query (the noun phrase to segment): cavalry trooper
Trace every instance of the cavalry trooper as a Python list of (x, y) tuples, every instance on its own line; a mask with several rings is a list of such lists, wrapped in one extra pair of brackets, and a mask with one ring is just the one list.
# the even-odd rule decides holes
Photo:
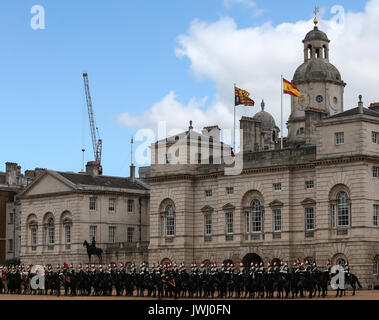
[(324, 272), (328, 272), (330, 275), (331, 271), (331, 262), (329, 258), (327, 262), (326, 269), (325, 268)]
[(179, 268), (180, 270), (180, 274), (183, 275), (186, 273), (186, 268), (184, 262), (182, 262)]
[(264, 263), (262, 262), (260, 262), (259, 273), (263, 275), (264, 271)]
[(273, 269), (274, 273), (278, 272), (279, 267), (277, 261), (275, 261), (274, 264), (274, 271)]
[(313, 261), (311, 269), (311, 273), (315, 273), (318, 269), (315, 261), (314, 263)]
[(350, 274), (350, 269), (348, 261), (347, 262), (344, 266), (344, 274), (347, 276), (351, 275)]
[(270, 260), (268, 263), (267, 272), (268, 274), (272, 274), (273, 273), (273, 269)]
[(130, 270), (131, 274), (136, 274), (136, 266), (134, 262), (131, 264), (131, 266)]
[(240, 266), (238, 275), (243, 275), (245, 272), (245, 267), (243, 262), (240, 262)]

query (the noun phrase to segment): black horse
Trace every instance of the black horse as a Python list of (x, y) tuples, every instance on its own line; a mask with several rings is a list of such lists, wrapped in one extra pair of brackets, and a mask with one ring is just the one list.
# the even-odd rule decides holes
[(85, 240), (83, 244), (87, 249), (87, 253), (89, 258), (89, 263), (91, 263), (91, 255), (97, 255), (99, 260), (99, 263), (102, 263), (102, 252), (103, 252), (101, 248), (97, 248), (97, 247), (91, 245)]

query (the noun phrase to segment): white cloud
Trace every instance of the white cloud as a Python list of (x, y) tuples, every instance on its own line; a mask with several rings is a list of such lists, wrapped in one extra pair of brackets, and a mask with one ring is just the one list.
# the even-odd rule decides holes
[[(313, 28), (312, 20), (293, 23), (283, 23), (277, 26), (267, 23), (260, 26), (240, 29), (232, 18), (225, 17), (211, 24), (194, 19), (187, 33), (179, 36), (176, 54), (178, 58), (189, 58), (190, 68), (196, 78), (206, 78), (213, 81), (217, 90), (212, 104), (206, 108), (204, 100), (200, 101), (193, 99), (186, 105), (179, 101), (172, 92), (141, 115), (133, 116), (126, 113), (119, 117), (120, 122), (126, 125), (139, 123), (139, 127), (156, 125), (157, 118), (169, 121), (168, 126), (187, 128), (190, 118), (194, 121), (195, 126), (219, 124), (221, 128), (233, 128), (233, 83), (251, 92), (256, 105), (253, 110), (246, 107), (238, 107), (239, 115), (252, 115), (260, 110), (260, 102), (263, 98), (266, 103), (266, 110), (274, 116), (278, 126), (280, 126), (280, 77), (282, 73), (286, 79), (291, 80), (296, 69), (303, 61), (303, 40), (306, 33)], [(319, 28), (328, 34), (330, 41), (330, 60), (340, 71), (343, 79), (347, 84), (345, 91), (345, 110), (357, 106), (358, 95), (362, 93), (366, 107), (373, 101), (379, 101), (379, 77), (377, 72), (379, 68), (379, 60), (376, 55), (379, 50), (378, 34), (379, 0), (370, 0), (363, 12), (356, 13), (350, 12), (345, 13), (344, 25), (337, 24), (335, 18), (320, 21)], [(288, 118), (290, 111), (290, 97), (285, 95), (284, 123)]]

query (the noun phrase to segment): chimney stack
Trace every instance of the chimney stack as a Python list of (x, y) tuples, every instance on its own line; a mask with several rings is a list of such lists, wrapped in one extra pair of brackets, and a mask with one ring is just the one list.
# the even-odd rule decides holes
[(6, 183), (11, 186), (13, 186), (17, 185), (17, 176), (18, 172), (20, 169), (17, 163), (6, 162)]
[(88, 161), (86, 165), (86, 173), (94, 177), (99, 175), (99, 166), (97, 162), (95, 161)]
[(131, 180), (135, 180), (135, 168), (134, 164), (131, 164), (130, 167), (130, 178)]

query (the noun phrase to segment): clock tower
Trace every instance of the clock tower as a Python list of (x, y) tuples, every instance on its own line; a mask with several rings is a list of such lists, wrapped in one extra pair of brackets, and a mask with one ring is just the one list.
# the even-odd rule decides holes
[(315, 26), (313, 30), (308, 33), (303, 41), (304, 45), (304, 63), (298, 67), (294, 75), (292, 82), (300, 91), (303, 96), (300, 98), (291, 96), (291, 114), (287, 123), (289, 143), (299, 144), (306, 142), (305, 133), (305, 111), (310, 109), (314, 111), (318, 110), (327, 115), (333, 115), (343, 111), (343, 95), (346, 84), (342, 79), (340, 73), (336, 67), (329, 62), (329, 45), (330, 41), (325, 33), (319, 30), (317, 26), (317, 18), (314, 19)]

